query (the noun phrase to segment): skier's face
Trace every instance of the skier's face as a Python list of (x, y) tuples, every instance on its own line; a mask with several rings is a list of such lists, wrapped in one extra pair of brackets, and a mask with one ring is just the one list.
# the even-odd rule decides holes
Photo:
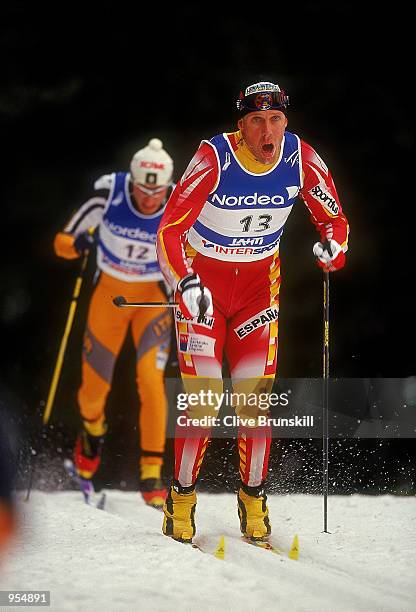
[(146, 185), (142, 185), (133, 183), (133, 193), (139, 212), (143, 214), (154, 214), (160, 207), (166, 197), (168, 187), (157, 187)]
[(280, 152), (280, 147), (287, 124), (287, 119), (283, 112), (276, 110), (250, 112), (238, 121), (238, 125), (247, 146), (259, 162), (265, 164), (271, 164), (276, 161)]

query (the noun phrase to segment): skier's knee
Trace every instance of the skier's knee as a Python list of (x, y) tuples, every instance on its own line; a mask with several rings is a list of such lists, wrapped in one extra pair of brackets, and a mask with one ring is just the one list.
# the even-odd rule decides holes
[(268, 415), (270, 404), (270, 395), (273, 385), (274, 378), (262, 377), (257, 378), (243, 379), (233, 381), (233, 406), (238, 417), (246, 426), (253, 427), (259, 426), (260, 422), (259, 417), (263, 417)]
[(183, 380), (186, 393), (182, 395), (182, 409), (185, 409), (187, 418), (195, 420), (195, 425), (198, 423), (200, 427), (208, 428), (212, 426), (212, 419), (217, 417), (223, 398), (223, 379), (195, 377), (196, 378), (185, 378)]

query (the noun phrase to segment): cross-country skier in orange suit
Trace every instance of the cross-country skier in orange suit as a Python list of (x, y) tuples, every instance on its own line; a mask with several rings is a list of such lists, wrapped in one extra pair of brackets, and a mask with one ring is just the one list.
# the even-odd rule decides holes
[(161, 507), (167, 493), (161, 478), (166, 433), (167, 407), (164, 386), (164, 371), (168, 355), (171, 330), (171, 313), (165, 308), (118, 309), (111, 300), (118, 295), (141, 301), (166, 302), (165, 284), (157, 260), (155, 248), (156, 234), (172, 184), (173, 163), (159, 139), (153, 138), (147, 146), (136, 153), (131, 162), (131, 172), (119, 172), (103, 176), (94, 183), (98, 195), (85, 202), (71, 219), (63, 232), (58, 233), (55, 239), (55, 251), (59, 256), (70, 259), (78, 257), (97, 242), (97, 263), (99, 274), (90, 303), (83, 349), (82, 383), (77, 396), (84, 426), (77, 439), (75, 450), (75, 468), (82, 479), (91, 479), (99, 467), (102, 444), (106, 430), (104, 410), (107, 396), (111, 387), (115, 363), (130, 326), (136, 350), (136, 374), (140, 405), (139, 421), (141, 453), (140, 464), (140, 489), (145, 502), (153, 506)]

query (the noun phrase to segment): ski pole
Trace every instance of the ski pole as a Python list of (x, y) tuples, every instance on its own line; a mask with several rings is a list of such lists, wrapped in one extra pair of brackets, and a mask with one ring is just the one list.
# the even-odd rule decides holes
[[(324, 533), (329, 533), (327, 529), (328, 509), (328, 463), (329, 447), (328, 424), (329, 398), (329, 272), (324, 270), (323, 279), (323, 414), (323, 483), (324, 519)], [(332, 253), (329, 241), (327, 240), (323, 243), (323, 247), (332, 257)]]
[(86, 252), (83, 257), (80, 271), (76, 279), (64, 332), (61, 342), (57, 359), (55, 366), (46, 404), (43, 416), (43, 424), (46, 425), (49, 420), (53, 405), (57, 387), (60, 377), (68, 339), (73, 323), (75, 313), (77, 306), (84, 275), (88, 259), (88, 252)]
[[(118, 307), (171, 307), (173, 308), (179, 306), (179, 302), (128, 302), (124, 296), (118, 296), (113, 299), (113, 303)], [(201, 311), (202, 309), (201, 316), (203, 316), (207, 310), (208, 304), (206, 297), (202, 295)]]
[(118, 307), (172, 307), (176, 307), (180, 304), (177, 302), (128, 302), (124, 296), (118, 296), (113, 299), (113, 303)]

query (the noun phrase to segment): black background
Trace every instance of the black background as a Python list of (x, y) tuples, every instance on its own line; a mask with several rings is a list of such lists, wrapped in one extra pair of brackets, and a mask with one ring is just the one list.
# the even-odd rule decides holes
[[(410, 94), (406, 15), (395, 17), (370, 3), (365, 14), (362, 5), (319, 2), (297, 3), (293, 9), (276, 4), (231, 7), (185, 3), (174, 7), (118, 5), (59, 6), (47, 12), (32, 4), (17, 2), (2, 7), (1, 53), (3, 61), (0, 112), (2, 135), (2, 188), (1, 379), (2, 402), (20, 431), (19, 482), (24, 485), (33, 464), (37, 486), (67, 487), (60, 458), (70, 450), (78, 425), (76, 394), (80, 373), (80, 347), (93, 270), (90, 262), (66, 357), (49, 429), (42, 433), (40, 423), (79, 265), (55, 257), (52, 240), (71, 214), (91, 193), (94, 180), (105, 172), (127, 169), (132, 155), (152, 137), (159, 137), (175, 161), (175, 179), (179, 179), (201, 139), (235, 128), (234, 102), (240, 88), (263, 77), (277, 81), (290, 95), (289, 128), (315, 147), (330, 168), (352, 231), (346, 269), (331, 277), (331, 375), (353, 377), (407, 377), (415, 374), (411, 288), (413, 275), (410, 215), (413, 209), (410, 162), (413, 134), (406, 102)], [(281, 293), (279, 371), (285, 377), (320, 377), (322, 366), (322, 276), (310, 253), (316, 236), (305, 206), (299, 201), (287, 224), (281, 246), (283, 284)], [(332, 469), (342, 476), (333, 490), (414, 491), (415, 454), (410, 441), (371, 441), (335, 442)], [(137, 479), (137, 409), (132, 348), (128, 339), (117, 367), (107, 410), (110, 427), (100, 484), (132, 487)], [(316, 442), (290, 443), (275, 444), (271, 462), (275, 490), (316, 490), (319, 486), (320, 447)], [(213, 443), (201, 475), (204, 483), (214, 488), (234, 484), (236, 456), (230, 443)], [(169, 440), (165, 476), (171, 475), (172, 444)], [(213, 477), (224, 462), (224, 480)]]

